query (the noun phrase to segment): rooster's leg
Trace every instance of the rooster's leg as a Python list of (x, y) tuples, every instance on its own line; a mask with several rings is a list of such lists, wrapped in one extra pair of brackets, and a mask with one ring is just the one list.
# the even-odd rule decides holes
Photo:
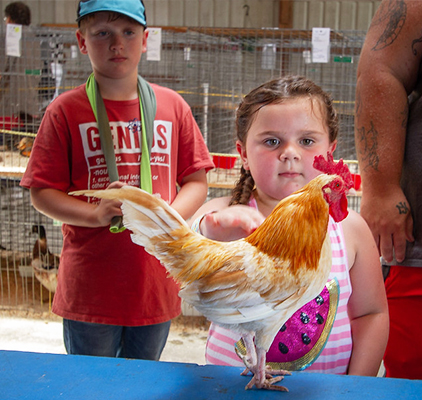
[(249, 368), (254, 375), (250, 382), (246, 385), (245, 389), (251, 389), (255, 385), (259, 389), (263, 389), (281, 391), (289, 391), (286, 387), (275, 385), (273, 384), (281, 381), (285, 377), (281, 376), (273, 377), (273, 375), (290, 375), (290, 372), (282, 370), (273, 370), (266, 365), (266, 351), (258, 348), (257, 351), (258, 362), (255, 367)]
[(241, 375), (247, 375), (249, 371), (251, 371), (257, 364), (257, 355), (255, 346), (253, 338), (253, 335), (249, 334), (245, 334), (243, 338), (245, 345), (246, 351), (246, 355), (245, 355), (241, 357), (244, 364), (245, 364), (246, 368), (242, 373)]

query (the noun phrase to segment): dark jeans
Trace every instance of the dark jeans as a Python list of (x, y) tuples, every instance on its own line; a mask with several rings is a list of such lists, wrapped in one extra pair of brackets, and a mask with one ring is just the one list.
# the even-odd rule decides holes
[(158, 361), (166, 343), (170, 327), (171, 321), (159, 324), (144, 326), (129, 327), (82, 322), (73, 320), (63, 319), (63, 330), (65, 347), (68, 354), (128, 358), (137, 359), (156, 360)]

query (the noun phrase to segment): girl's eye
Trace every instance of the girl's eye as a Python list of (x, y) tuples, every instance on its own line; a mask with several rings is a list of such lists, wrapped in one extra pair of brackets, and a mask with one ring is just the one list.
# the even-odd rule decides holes
[(280, 140), (279, 139), (271, 138), (269, 139), (267, 139), (263, 142), (267, 145), (271, 147), (274, 147), (280, 144)]
[(312, 145), (315, 142), (311, 139), (303, 139), (302, 142), (303, 145), (308, 146)]

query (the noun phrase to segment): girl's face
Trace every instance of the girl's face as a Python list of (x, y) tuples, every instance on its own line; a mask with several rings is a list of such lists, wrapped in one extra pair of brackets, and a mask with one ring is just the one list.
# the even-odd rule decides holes
[(138, 68), (142, 53), (146, 51), (148, 31), (144, 31), (144, 27), (135, 21), (129, 18), (123, 17), (110, 21), (108, 12), (98, 12), (93, 18), (89, 18), (82, 22), (84, 28), (78, 30), (76, 34), (81, 53), (89, 55), (93, 69), (97, 76), (101, 76), (114, 79), (121, 79), (133, 74), (137, 74)]
[(258, 196), (262, 201), (277, 202), (299, 189), (321, 173), (313, 168), (314, 156), (319, 155), (326, 157), (327, 151), (333, 153), (337, 142), (330, 143), (328, 128), (324, 121), (320, 103), (306, 98), (299, 98), (286, 101), (280, 104), (272, 104), (265, 106), (258, 111), (252, 124), (247, 134), (246, 145), (237, 141), (237, 147), (242, 159), (244, 168), (250, 171), (255, 182)]

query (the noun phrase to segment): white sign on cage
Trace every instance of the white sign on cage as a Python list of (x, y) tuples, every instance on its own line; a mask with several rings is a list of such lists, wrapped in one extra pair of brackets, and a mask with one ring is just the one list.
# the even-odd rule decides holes
[(328, 63), (330, 54), (330, 28), (312, 28), (312, 63)]
[(8, 23), (7, 25), (6, 38), (6, 55), (8, 56), (21, 57), (21, 47), (22, 29), (22, 25)]
[(162, 35), (161, 28), (149, 28), (149, 34), (147, 44), (147, 52), (146, 56), (148, 61), (160, 61), (161, 59), (161, 49)]
[(277, 49), (275, 44), (264, 44), (262, 50), (262, 61), (261, 65), (262, 69), (270, 70), (274, 70), (276, 66), (276, 51)]

